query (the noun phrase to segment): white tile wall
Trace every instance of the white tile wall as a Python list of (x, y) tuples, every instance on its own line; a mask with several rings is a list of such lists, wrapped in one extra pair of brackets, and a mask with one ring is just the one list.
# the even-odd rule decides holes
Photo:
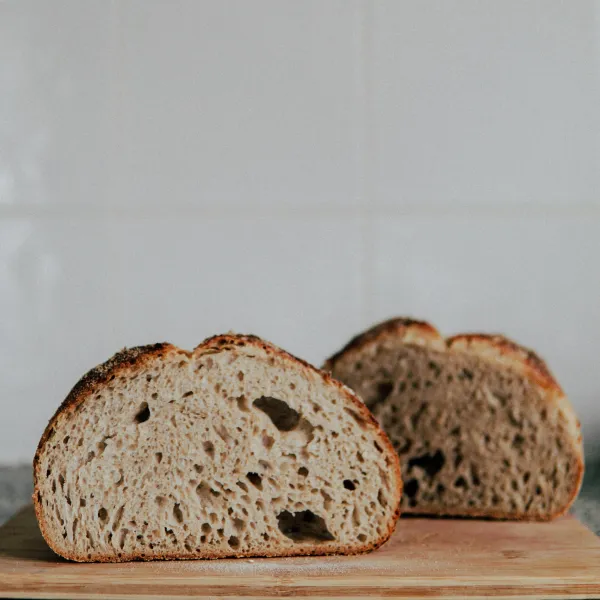
[(108, 3), (72, 0), (59, 0), (55, 2), (8, 1), (0, 3), (0, 205), (102, 205), (107, 197), (108, 162), (111, 152), (109, 102), (112, 83), (110, 46), (111, 16)]
[(373, 72), (372, 77), (373, 112), (374, 198), (378, 203), (392, 207), (398, 204), (420, 205), (424, 202), (451, 209), (458, 203), (485, 206), (503, 203), (517, 206), (600, 202), (600, 147), (597, 134), (600, 128), (600, 101), (598, 47), (600, 30), (596, 12), (600, 5), (592, 1), (561, 2), (542, 0), (504, 0), (500, 2), (482, 2), (478, 0), (411, 2), (374, 2)]
[(238, 206), (242, 200), (256, 207), (345, 206), (355, 200), (356, 144), (355, 3), (343, 0), (294, 2), (275, 0), (249, 2), (245, 0), (168, 2), (140, 0), (120, 4), (120, 42), (117, 47), (119, 82), (114, 118), (118, 129), (119, 164), (117, 188), (112, 199), (119, 204), (123, 197), (136, 204), (183, 204), (210, 208), (217, 204)]
[(379, 319), (402, 313), (430, 319), (446, 333), (469, 329), (502, 331), (539, 350), (558, 374), (582, 418), (588, 440), (600, 440), (595, 357), (600, 354), (600, 101), (600, 4), (594, 0), (517, 2), (317, 0), (145, 1), (56, 0), (52, 3), (6, 0), (0, 8), (0, 463), (30, 460), (45, 423), (80, 374), (123, 346), (166, 339), (189, 348), (211, 333), (231, 329), (255, 332), (316, 363), (361, 329)]

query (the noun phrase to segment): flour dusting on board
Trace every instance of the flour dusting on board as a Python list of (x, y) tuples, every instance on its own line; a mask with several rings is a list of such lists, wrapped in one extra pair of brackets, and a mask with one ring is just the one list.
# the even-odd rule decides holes
[[(318, 577), (335, 576), (359, 572), (364, 573), (397, 570), (397, 566), (390, 563), (376, 561), (376, 553), (372, 555), (314, 557), (247, 559), (229, 559), (197, 561), (157, 562), (147, 565), (158, 571), (168, 571), (192, 573), (205, 576), (218, 575), (254, 577), (258, 576), (277, 577), (311, 576)], [(141, 564), (137, 563), (138, 569)]]

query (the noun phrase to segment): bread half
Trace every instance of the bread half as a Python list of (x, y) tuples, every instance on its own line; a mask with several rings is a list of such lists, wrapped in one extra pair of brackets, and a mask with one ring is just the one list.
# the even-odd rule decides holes
[(389, 539), (398, 517), (402, 483), (398, 458), (391, 444), (362, 402), (347, 388), (319, 370), (255, 336), (229, 335), (211, 337), (190, 353), (165, 343), (122, 351), (83, 377), (59, 408), (43, 434), (34, 461), (34, 505), (42, 534), (51, 548), (65, 558), (78, 561), (113, 561), (360, 553), (374, 549)]
[(499, 335), (467, 334), (444, 339), (435, 328), (425, 322), (399, 318), (382, 323), (360, 335), (327, 361), (324, 367), (361, 396), (389, 436), (401, 459), (404, 483), (403, 512), (420, 514), (474, 516), (510, 519), (548, 520), (564, 513), (576, 498), (583, 477), (583, 455), (580, 425), (568, 400), (542, 360), (533, 352)]

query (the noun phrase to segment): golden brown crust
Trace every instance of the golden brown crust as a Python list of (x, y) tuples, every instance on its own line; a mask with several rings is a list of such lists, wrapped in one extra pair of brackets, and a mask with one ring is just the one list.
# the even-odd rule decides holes
[[(551, 373), (546, 364), (534, 351), (518, 344), (500, 334), (464, 333), (452, 336), (444, 340), (444, 344), (447, 349), (476, 352), (484, 358), (505, 359), (504, 362), (512, 362), (514, 366), (521, 369), (526, 368), (527, 374), (543, 387), (547, 389), (553, 389), (562, 394), (562, 389)], [(436, 328), (424, 321), (420, 321), (409, 318), (398, 317), (378, 324), (356, 336), (339, 351), (326, 360), (323, 368), (331, 371), (338, 360), (342, 357), (347, 357), (348, 353), (361, 350), (368, 346), (379, 344), (384, 336), (392, 335), (402, 337), (404, 343), (427, 343), (437, 339), (443, 339)]]
[[(440, 349), (435, 336), (444, 342), (440, 350), (474, 353), (480, 358), (494, 362), (499, 362), (514, 369), (541, 387), (545, 391), (548, 402), (555, 402), (565, 419), (578, 451), (577, 480), (568, 503), (556, 513), (548, 515), (536, 515), (537, 520), (551, 520), (567, 512), (577, 496), (583, 480), (584, 466), (581, 426), (569, 401), (543, 359), (532, 350), (520, 345), (500, 334), (466, 333), (454, 335), (444, 340), (436, 328), (424, 321), (399, 317), (381, 323), (356, 336), (338, 352), (325, 361), (323, 368), (331, 372), (338, 360), (350, 358), (353, 354), (382, 342), (385, 337), (392, 335), (407, 344), (428, 345)], [(520, 520), (529, 520), (532, 516), (460, 510), (460, 513), (446, 512), (439, 515), (458, 516), (487, 517)], [(406, 512), (413, 514), (420, 514), (410, 507)]]
[(541, 387), (563, 393), (562, 389), (551, 373), (543, 359), (532, 350), (516, 343), (502, 335), (498, 334), (466, 333), (453, 336), (447, 339), (447, 348), (458, 350), (475, 351), (481, 354), (490, 354), (506, 363), (513, 362), (516, 367), (526, 369), (529, 376), (535, 380)]
[(141, 362), (151, 357), (160, 355), (170, 349), (177, 350), (172, 344), (164, 343), (155, 343), (157, 344), (129, 348), (125, 348), (114, 355), (110, 359), (88, 371), (75, 385), (51, 418), (38, 444), (33, 463), (35, 476), (35, 469), (41, 450), (48, 439), (53, 433), (53, 427), (60, 416), (73, 409), (99, 386), (103, 384), (121, 372), (139, 366)]
[(57, 554), (68, 560), (81, 563), (108, 563), (143, 562), (178, 560), (182, 561), (191, 560), (214, 560), (228, 558), (275, 558), (305, 556), (323, 556), (339, 554), (365, 554), (377, 549), (389, 539), (395, 528), (395, 521), (390, 533), (382, 542), (378, 541), (357, 550), (349, 551), (344, 545), (338, 544), (317, 549), (309, 546), (304, 548), (298, 547), (278, 552), (267, 552), (263, 554), (251, 553), (232, 553), (226, 552), (202, 557), (173, 553), (165, 553), (148, 557), (133, 553), (125, 553), (120, 556), (105, 555), (89, 559), (83, 555), (72, 555), (56, 548), (53, 544), (49, 543), (47, 533), (43, 530), (38, 516), (38, 521), (43, 536), (51, 549)]
[(41, 438), (33, 461), (34, 473), (34, 484), (33, 503), (41, 533), (52, 550), (67, 559), (79, 562), (116, 562), (162, 560), (193, 560), (199, 558), (175, 553), (167, 553), (159, 556), (145, 557), (134, 554), (125, 554), (120, 557), (109, 555), (88, 559), (86, 555), (71, 554), (56, 546), (47, 528), (43, 517), (39, 484), (40, 478), (40, 458), (53, 433), (58, 420), (94, 394), (98, 388), (126, 371), (140, 367), (149, 360), (173, 352), (200, 356), (206, 353), (214, 353), (234, 348), (253, 346), (262, 350), (274, 357), (284, 360), (322, 378), (327, 383), (335, 386), (375, 433), (379, 435), (388, 454), (392, 459), (391, 467), (395, 474), (397, 483), (395, 500), (396, 508), (387, 531), (376, 541), (356, 550), (337, 544), (321, 548), (309, 547), (299, 547), (285, 551), (260, 554), (246, 553), (225, 553), (204, 558), (249, 557), (269, 557), (340, 554), (357, 554), (369, 552), (381, 546), (391, 537), (400, 513), (402, 486), (400, 462), (389, 439), (365, 405), (350, 388), (309, 363), (254, 335), (228, 333), (209, 337), (196, 347), (193, 352), (188, 352), (168, 343), (161, 343), (122, 350), (107, 361), (86, 373), (74, 387), (50, 420)]
[(437, 329), (425, 321), (421, 321), (406, 317), (396, 317), (377, 324), (352, 338), (344, 347), (324, 362), (323, 369), (327, 371), (332, 371), (334, 365), (337, 360), (343, 356), (345, 357), (350, 353), (357, 352), (370, 345), (377, 343), (384, 337), (391, 336), (404, 338), (409, 337), (412, 341), (423, 344), (443, 342), (443, 339)]

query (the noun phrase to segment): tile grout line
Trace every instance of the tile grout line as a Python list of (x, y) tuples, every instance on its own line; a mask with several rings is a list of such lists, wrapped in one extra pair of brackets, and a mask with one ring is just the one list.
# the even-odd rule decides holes
[(474, 218), (496, 217), (507, 218), (600, 217), (600, 202), (587, 202), (573, 205), (539, 205), (527, 206), (512, 204), (482, 206), (469, 204), (446, 206), (431, 204), (420, 205), (416, 204), (395, 207), (373, 206), (370, 201), (371, 197), (372, 179), (367, 173), (366, 180), (371, 179), (371, 185), (357, 178), (357, 185), (364, 190), (357, 192), (357, 199), (363, 200), (361, 207), (357, 201), (357, 207), (350, 212), (342, 205), (289, 207), (236, 205), (201, 207), (191, 204), (176, 206), (148, 206), (132, 205), (128, 207), (107, 205), (95, 206), (80, 204), (26, 205), (0, 204), (0, 219), (22, 218), (43, 219), (53, 219), (70, 218), (93, 219), (131, 218), (139, 220), (170, 217), (227, 218), (241, 219), (274, 218), (316, 218), (329, 217), (339, 219), (354, 218), (397, 218), (401, 217)]

